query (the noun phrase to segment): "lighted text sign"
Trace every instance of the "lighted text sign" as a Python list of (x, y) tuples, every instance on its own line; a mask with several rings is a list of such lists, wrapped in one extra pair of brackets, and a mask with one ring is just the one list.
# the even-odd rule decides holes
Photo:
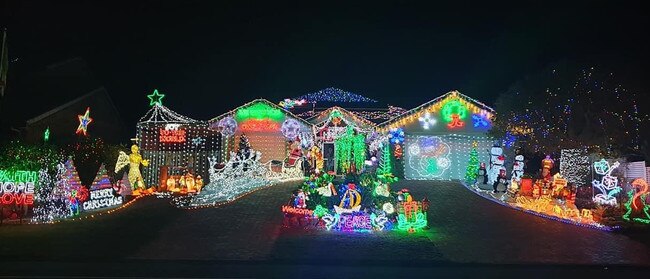
[(91, 210), (96, 209), (118, 205), (122, 204), (123, 200), (121, 196), (113, 196), (113, 189), (109, 188), (110, 189), (105, 189), (90, 191), (90, 199), (83, 203), (83, 210)]
[(34, 171), (16, 171), (0, 170), (0, 203), (7, 205), (11, 204), (24, 205), (32, 205), (34, 200), (34, 192), (35, 188), (34, 185), (38, 180), (38, 172)]
[(282, 206), (282, 212), (285, 213), (291, 214), (302, 215), (310, 216), (314, 214), (313, 210), (298, 208), (293, 207), (289, 206)]
[(279, 131), (281, 127), (279, 123), (273, 121), (268, 119), (264, 119), (266, 120), (248, 120), (244, 122), (240, 125), (240, 130), (244, 131), (253, 132), (261, 132), (263, 131), (268, 132)]
[(186, 140), (186, 130), (181, 129), (173, 130), (164, 129), (160, 129), (160, 136), (159, 141), (162, 143), (184, 143)]

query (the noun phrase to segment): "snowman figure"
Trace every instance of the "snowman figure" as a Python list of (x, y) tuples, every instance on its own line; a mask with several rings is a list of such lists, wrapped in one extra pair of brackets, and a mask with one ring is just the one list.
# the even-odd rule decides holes
[(505, 171), (505, 166), (504, 168), (505, 161), (505, 157), (503, 154), (503, 150), (497, 143), (490, 149), (490, 159), (488, 173), (488, 184), (493, 184), (498, 178), (499, 174), (502, 169)]
[(513, 167), (511, 175), (511, 181), (515, 182), (518, 184), (520, 183), (522, 175), (523, 175), (525, 163), (524, 165), (524, 156), (522, 155), (517, 155), (513, 164)]

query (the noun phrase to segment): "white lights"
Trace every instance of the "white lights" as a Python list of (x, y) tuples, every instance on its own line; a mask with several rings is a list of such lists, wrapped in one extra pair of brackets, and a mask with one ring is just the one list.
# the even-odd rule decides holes
[(436, 120), (431, 114), (430, 112), (427, 112), (423, 114), (425, 115), (419, 117), (419, 120), (423, 128), (424, 129), (428, 130), (431, 127), (435, 125), (437, 121)]

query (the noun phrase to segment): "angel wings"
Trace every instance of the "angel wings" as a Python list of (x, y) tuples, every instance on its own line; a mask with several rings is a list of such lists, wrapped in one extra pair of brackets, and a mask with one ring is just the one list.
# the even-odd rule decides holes
[(127, 155), (124, 151), (120, 151), (119, 154), (116, 164), (115, 169), (115, 173), (116, 173), (122, 169), (127, 165), (130, 163), (129, 155)]

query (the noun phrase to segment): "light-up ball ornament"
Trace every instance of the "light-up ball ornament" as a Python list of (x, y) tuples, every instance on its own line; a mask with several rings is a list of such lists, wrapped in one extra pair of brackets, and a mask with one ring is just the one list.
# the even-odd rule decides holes
[(282, 133), (287, 139), (294, 140), (297, 138), (300, 133), (301, 126), (299, 122), (295, 119), (289, 118), (284, 121), (281, 127), (281, 131)]
[(220, 131), (221, 134), (226, 137), (230, 137), (230, 136), (234, 135), (238, 125), (236, 120), (232, 117), (229, 116), (219, 120), (217, 127)]
[(386, 214), (393, 214), (395, 212), (393, 204), (387, 202), (383, 204), (382, 209)]

